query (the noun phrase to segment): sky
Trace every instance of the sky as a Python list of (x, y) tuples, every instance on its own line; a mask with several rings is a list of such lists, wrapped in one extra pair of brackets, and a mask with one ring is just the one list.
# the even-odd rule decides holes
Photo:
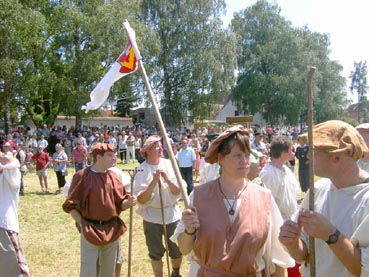
[[(311, 31), (316, 32), (329, 34), (331, 43), (330, 48), (330, 59), (338, 61), (343, 67), (342, 77), (347, 78), (347, 86), (350, 83), (349, 76), (354, 69), (354, 62), (366, 61), (369, 67), (369, 0), (301, 0), (269, 0), (269, 2), (276, 2), (281, 9), (281, 15), (291, 22), (293, 27), (298, 27), (307, 26)], [(229, 25), (234, 13), (244, 9), (254, 4), (257, 0), (225, 0), (227, 5), (227, 13), (224, 18), (224, 24)]]

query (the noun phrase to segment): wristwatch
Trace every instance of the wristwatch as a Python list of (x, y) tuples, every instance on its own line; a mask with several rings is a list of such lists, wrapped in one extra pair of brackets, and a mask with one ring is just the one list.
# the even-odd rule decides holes
[(329, 245), (336, 243), (338, 241), (340, 234), (340, 232), (337, 228), (336, 230), (333, 234), (332, 233), (329, 237), (327, 241), (324, 241)]

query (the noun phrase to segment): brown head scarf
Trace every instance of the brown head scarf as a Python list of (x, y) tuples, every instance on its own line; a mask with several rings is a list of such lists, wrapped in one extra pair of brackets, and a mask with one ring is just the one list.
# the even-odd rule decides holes
[(218, 162), (218, 153), (219, 147), (223, 140), (227, 139), (227, 138), (236, 133), (239, 132), (248, 136), (249, 136), (249, 132), (246, 130), (244, 126), (240, 125), (236, 125), (226, 130), (215, 139), (211, 144), (205, 156), (205, 161), (208, 163), (213, 164), (217, 162)]
[(331, 120), (316, 125), (313, 127), (314, 145), (314, 149), (322, 151), (333, 154), (344, 154), (357, 160), (365, 156), (369, 151), (364, 140), (357, 130), (352, 126), (342, 121), (336, 120)]
[(151, 135), (151, 136), (147, 138), (143, 146), (140, 151), (140, 154), (144, 157), (146, 157), (146, 152), (157, 142), (161, 140), (161, 137), (157, 135)]
[(105, 152), (115, 152), (116, 150), (114, 146), (110, 144), (106, 143), (99, 143), (97, 144), (96, 144), (92, 151), (92, 156), (94, 161), (96, 161), (97, 154), (98, 155), (104, 155)]

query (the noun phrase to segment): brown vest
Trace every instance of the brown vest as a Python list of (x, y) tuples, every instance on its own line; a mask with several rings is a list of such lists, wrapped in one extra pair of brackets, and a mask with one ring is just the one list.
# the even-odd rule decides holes
[(194, 195), (194, 205), (197, 209), (198, 216), (200, 221), (200, 226), (197, 239), (194, 245), (194, 251), (199, 261), (201, 267), (198, 276), (216, 277), (225, 276), (254, 276), (263, 269), (256, 268), (255, 258), (265, 243), (269, 231), (270, 219), (270, 207), (271, 195), (270, 191), (260, 187), (250, 181), (248, 186), (239, 199), (242, 201), (237, 215), (233, 224), (230, 222), (228, 211), (224, 204), (223, 197), (219, 188), (219, 179), (218, 179), (195, 188)]

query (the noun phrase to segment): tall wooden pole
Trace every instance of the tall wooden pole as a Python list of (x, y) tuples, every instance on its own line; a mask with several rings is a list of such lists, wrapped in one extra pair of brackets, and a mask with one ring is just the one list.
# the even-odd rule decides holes
[[(308, 141), (309, 149), (308, 153), (309, 165), (309, 209), (314, 212), (314, 171), (313, 138), (313, 103), (312, 84), (312, 80), (316, 69), (315, 67), (311, 67), (308, 74), (307, 87), (308, 109)], [(315, 277), (316, 275), (315, 249), (315, 240), (311, 235), (309, 238), (309, 257), (310, 273), (310, 277)]]
[(149, 81), (144, 67), (141, 60), (138, 61), (140, 70), (144, 79), (145, 85), (147, 89), (150, 100), (154, 110), (155, 116), (159, 126), (164, 142), (166, 146), (169, 157), (180, 189), (184, 203), (185, 208), (189, 208), (189, 201), (187, 193), (187, 189), (183, 183), (181, 174), (176, 160), (175, 159), (169, 139), (160, 113)]

